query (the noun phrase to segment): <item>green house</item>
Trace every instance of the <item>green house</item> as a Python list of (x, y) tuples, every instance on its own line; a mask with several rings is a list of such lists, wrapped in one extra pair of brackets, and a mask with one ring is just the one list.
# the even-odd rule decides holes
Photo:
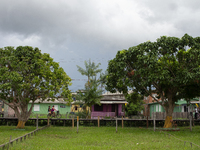
[[(67, 114), (65, 113), (70, 112), (71, 108), (71, 106), (69, 106), (68, 107), (67, 102), (66, 102), (61, 98), (57, 98), (59, 99), (55, 99), (55, 101), (50, 101), (44, 100), (46, 101), (41, 102), (39, 99), (35, 101), (32, 111), (33, 114), (48, 114), (48, 108), (50, 105), (51, 109), (54, 104), (54, 108), (59, 111), (60, 114)], [(28, 105), (28, 109), (30, 109), (31, 105), (31, 101)]]
[[(175, 108), (174, 106), (174, 111), (172, 112), (190, 112), (194, 110), (194, 107), (196, 107), (196, 103), (197, 103), (200, 101), (196, 98), (195, 98), (188, 104), (186, 100), (182, 99), (177, 102), (176, 103)], [(152, 113), (155, 112), (161, 112), (159, 113), (165, 112), (164, 108), (157, 102), (152, 102), (154, 103), (150, 103), (148, 104), (149, 106), (150, 117), (152, 117)]]

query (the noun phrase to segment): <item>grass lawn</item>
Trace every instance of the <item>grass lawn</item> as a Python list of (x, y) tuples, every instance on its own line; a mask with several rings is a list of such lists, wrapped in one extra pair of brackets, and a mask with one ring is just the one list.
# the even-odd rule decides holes
[[(66, 127), (55, 127), (51, 126), (51, 127), (45, 129), (38, 132), (36, 136), (32, 136), (25, 141), (16, 143), (14, 143), (11, 149), (20, 150), (68, 150), (68, 149), (72, 150), (76, 149), (81, 150), (92, 150), (90, 149), (99, 150), (146, 150), (150, 150), (167, 149), (171, 150), (196, 149), (200, 149), (200, 148), (192, 144), (192, 149), (189, 142), (191, 142), (200, 145), (200, 127), (198, 126), (194, 127), (192, 132), (186, 127), (180, 128), (180, 131), (164, 131), (162, 132), (158, 131), (154, 132), (151, 127), (151, 129), (139, 128), (135, 128), (127, 127), (123, 129), (119, 126), (117, 134), (115, 127), (79, 127), (79, 133), (76, 132), (76, 128)], [(29, 132), (36, 128), (26, 127), (26, 131), (11, 130), (15, 127), (0, 127), (0, 133), (1, 135), (0, 140), (1, 144), (8, 141), (11, 134), (12, 135), (19, 136), (25, 134), (25, 132)], [(184, 141), (188, 141), (185, 145), (184, 147)], [(167, 135), (168, 134), (175, 136), (175, 138), (171, 136)]]

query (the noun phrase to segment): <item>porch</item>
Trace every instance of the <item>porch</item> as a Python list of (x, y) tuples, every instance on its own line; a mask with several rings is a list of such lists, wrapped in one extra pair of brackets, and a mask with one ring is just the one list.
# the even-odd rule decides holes
[[(101, 120), (102, 119), (106, 117), (108, 117), (113, 118), (117, 116), (115, 114), (117, 113), (113, 112), (91, 112), (91, 115), (92, 119), (98, 119), (98, 116)], [(118, 116), (124, 116), (124, 112), (120, 112), (119, 111)]]

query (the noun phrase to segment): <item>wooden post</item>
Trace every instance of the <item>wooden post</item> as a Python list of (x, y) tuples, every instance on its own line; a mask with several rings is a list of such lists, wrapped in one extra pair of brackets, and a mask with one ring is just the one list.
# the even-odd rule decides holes
[(122, 129), (124, 127), (123, 124), (123, 115), (122, 118)]
[(74, 116), (72, 119), (72, 128), (74, 128)]
[(98, 128), (100, 126), (100, 122), (99, 117), (98, 115)]
[(125, 114), (125, 103), (124, 105), (124, 111), (123, 109), (124, 115), (124, 119), (126, 117)]
[(38, 114), (37, 114), (36, 127), (37, 130), (38, 128)]
[(117, 115), (116, 117), (116, 134), (117, 132)]
[(156, 124), (155, 121), (155, 114), (153, 115), (154, 121), (153, 119), (154, 127), (154, 133), (155, 131)]
[(10, 136), (10, 139), (8, 145), (7, 150), (9, 149), (9, 146), (11, 142), (11, 137), (13, 136)]
[(193, 104), (192, 106), (192, 125), (194, 128), (194, 124), (193, 111)]
[(147, 124), (146, 122), (147, 125), (147, 129), (148, 127), (148, 121), (149, 109), (149, 104), (148, 106), (149, 102), (149, 97), (148, 100), (147, 106), (146, 109), (147, 107), (146, 111), (147, 119)]
[(79, 122), (79, 116), (77, 116), (77, 132), (78, 134)]
[(192, 117), (193, 116), (189, 115), (190, 123), (190, 131), (192, 131)]

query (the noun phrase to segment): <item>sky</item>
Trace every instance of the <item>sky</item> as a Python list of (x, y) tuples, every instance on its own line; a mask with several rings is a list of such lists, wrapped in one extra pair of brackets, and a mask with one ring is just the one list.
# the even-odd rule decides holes
[(0, 0), (0, 47), (2, 48), (8, 46), (27, 46), (38, 47), (42, 53), (49, 53), (52, 58), (57, 62), (58, 62), (72, 80), (72, 85), (68, 88), (73, 92), (84, 88), (84, 85), (87, 80), (87, 76), (82, 76), (77, 70), (77, 65), (84, 68), (84, 61), (88, 61), (90, 59), (97, 64), (101, 63), (100, 68), (104, 73), (107, 68), (109, 60), (113, 59), (118, 51), (140, 44), (149, 40), (154, 41), (161, 36), (173, 36), (181, 38), (186, 33), (194, 37), (200, 36), (200, 1), (196, 0), (124, 0)]

